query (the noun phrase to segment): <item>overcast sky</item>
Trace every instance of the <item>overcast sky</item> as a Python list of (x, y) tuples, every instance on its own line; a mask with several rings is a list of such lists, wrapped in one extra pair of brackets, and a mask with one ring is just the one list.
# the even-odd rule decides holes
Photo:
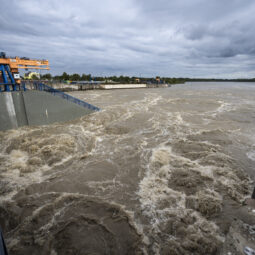
[(51, 74), (60, 74), (64, 71), (71, 73), (89, 73), (102, 76), (109, 75), (159, 76), (180, 77), (220, 77), (224, 78), (255, 77), (255, 0), (249, 0), (39, 0), (0, 0), (0, 51), (5, 51), (8, 55), (44, 59), (50, 60)]

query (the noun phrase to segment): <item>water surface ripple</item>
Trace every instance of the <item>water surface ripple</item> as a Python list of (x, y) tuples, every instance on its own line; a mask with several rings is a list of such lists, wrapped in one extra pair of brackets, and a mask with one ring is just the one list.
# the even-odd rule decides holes
[[(104, 110), (70, 122), (37, 127), (25, 127), (0, 133), (0, 224), (6, 237), (7, 244), (11, 254), (206, 254), (225, 254), (230, 251), (234, 254), (243, 254), (240, 247), (227, 247), (233, 235), (241, 231), (234, 221), (255, 225), (254, 217), (242, 203), (246, 197), (250, 195), (255, 174), (255, 85), (251, 83), (189, 83), (168, 88), (152, 89), (74, 92), (70, 94), (99, 107)], [(247, 245), (253, 246), (248, 239), (243, 238)]]

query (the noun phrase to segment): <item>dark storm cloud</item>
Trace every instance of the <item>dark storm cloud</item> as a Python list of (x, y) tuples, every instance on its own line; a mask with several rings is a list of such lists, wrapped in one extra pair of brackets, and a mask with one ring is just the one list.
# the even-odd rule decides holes
[(85, 0), (62, 1), (52, 0), (0, 0), (0, 50), (6, 51), (10, 55), (26, 56), (36, 58), (46, 58), (50, 60), (52, 72), (57, 73), (68, 72), (91, 73), (95, 75), (136, 75), (149, 76), (153, 75), (203, 77), (209, 76), (220, 77), (255, 77), (254, 64), (255, 46), (255, 19), (254, 15), (255, 5), (254, 0), (170, 0), (136, 0), (107, 0), (103, 1)]

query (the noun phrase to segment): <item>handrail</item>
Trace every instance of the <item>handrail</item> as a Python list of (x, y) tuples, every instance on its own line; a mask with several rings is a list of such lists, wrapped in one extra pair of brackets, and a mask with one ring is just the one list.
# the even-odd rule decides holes
[(54, 95), (54, 96), (58, 96), (62, 97), (62, 98), (74, 103), (86, 108), (96, 111), (100, 111), (100, 108), (97, 107), (93, 105), (81, 100), (63, 92), (53, 88), (43, 83), (34, 82), (33, 85), (34, 89), (41, 91), (49, 92), (50, 93)]
[(8, 82), (10, 83), (0, 83), (0, 92), (4, 92), (19, 91), (25, 91), (28, 89), (24, 86), (26, 85), (23, 83), (21, 85), (15, 84)]

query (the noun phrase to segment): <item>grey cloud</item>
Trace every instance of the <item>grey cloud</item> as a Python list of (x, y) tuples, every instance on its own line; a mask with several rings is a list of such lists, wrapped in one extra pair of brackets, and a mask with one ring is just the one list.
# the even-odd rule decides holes
[(0, 9), (1, 13), (0, 22), (0, 50), (7, 51), (7, 54), (50, 59), (52, 73), (74, 72), (110, 75), (137, 75), (142, 74), (149, 76), (158, 74), (164, 76), (193, 76), (228, 75), (235, 77), (238, 69), (239, 73), (248, 74), (255, 77), (254, 67), (255, 41), (254, 13), (255, 9), (255, 4), (253, 0), (216, 0), (212, 1), (198, 0), (138, 0), (112, 0), (98, 1), (88, 0), (84, 1), (80, 0), (69, 1), (47, 0), (42, 1), (36, 0), (0, 0)]

